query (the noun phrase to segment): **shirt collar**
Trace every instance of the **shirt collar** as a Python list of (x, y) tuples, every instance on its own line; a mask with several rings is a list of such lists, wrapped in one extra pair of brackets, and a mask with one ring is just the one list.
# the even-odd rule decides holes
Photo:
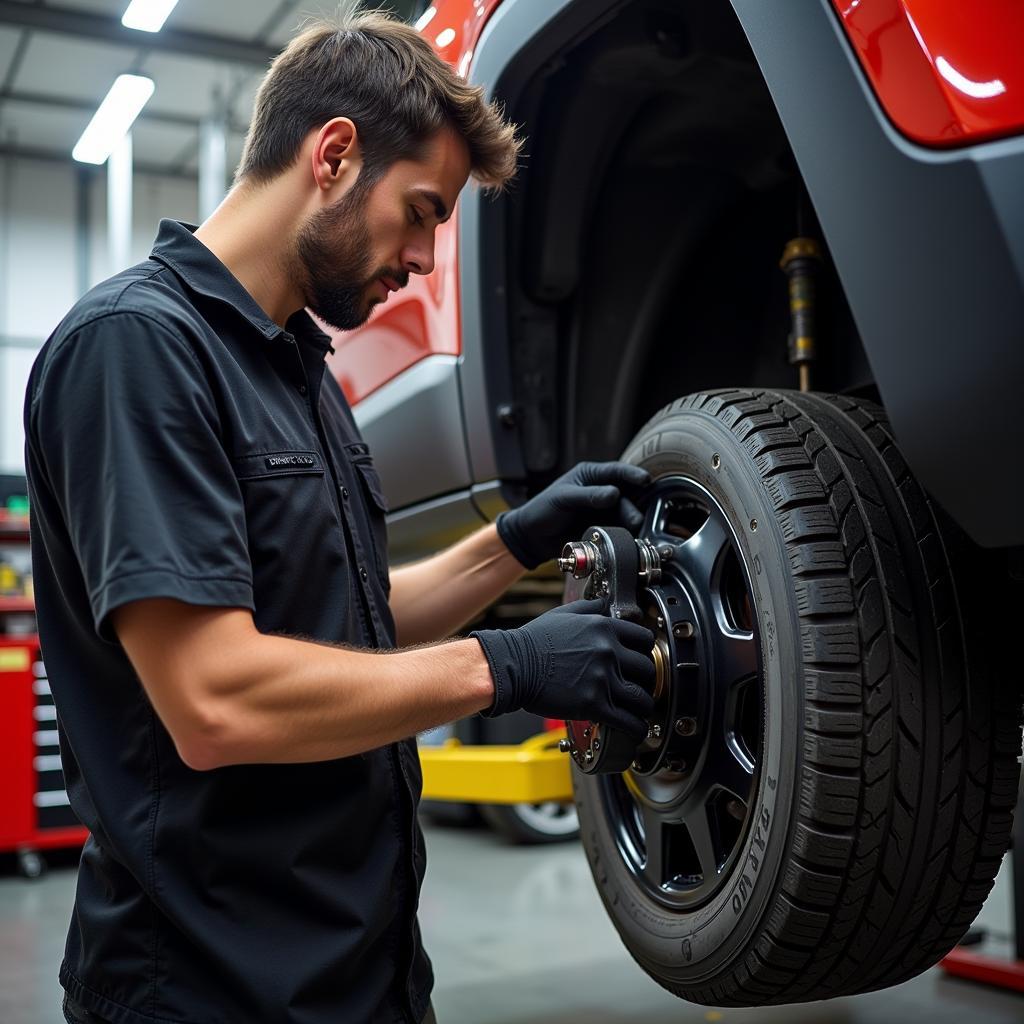
[[(204, 244), (193, 236), (197, 226), (168, 219), (161, 219), (151, 257), (167, 266), (183, 280), (188, 287), (194, 291), (230, 305), (268, 340), (274, 340), (284, 333), (283, 329), (271, 319), (222, 262)], [(313, 321), (304, 313), (311, 326)]]
[(296, 312), (287, 321), (286, 330), (291, 334), (301, 343), (306, 343), (324, 353), (335, 351), (330, 336), (318, 327), (316, 320), (304, 309)]

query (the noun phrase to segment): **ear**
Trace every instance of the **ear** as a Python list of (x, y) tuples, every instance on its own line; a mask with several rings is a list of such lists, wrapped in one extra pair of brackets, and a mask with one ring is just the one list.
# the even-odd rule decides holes
[(361, 149), (356, 127), (348, 117), (337, 117), (326, 123), (319, 131), (315, 139), (311, 156), (313, 176), (319, 189), (326, 191), (354, 180), (361, 167)]

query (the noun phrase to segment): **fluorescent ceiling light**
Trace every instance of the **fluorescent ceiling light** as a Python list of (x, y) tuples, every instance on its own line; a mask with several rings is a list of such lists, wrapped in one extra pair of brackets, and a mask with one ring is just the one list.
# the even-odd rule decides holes
[(143, 76), (124, 74), (117, 78), (73, 149), (72, 156), (77, 161), (95, 164), (103, 164), (117, 144), (126, 134), (152, 94), (155, 87), (153, 80)]
[(131, 0), (121, 20), (124, 26), (133, 29), (149, 32), (158, 32), (179, 0)]

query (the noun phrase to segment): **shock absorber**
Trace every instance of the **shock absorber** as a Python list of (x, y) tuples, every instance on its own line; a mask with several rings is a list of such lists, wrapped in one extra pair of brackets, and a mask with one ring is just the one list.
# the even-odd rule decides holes
[(815, 359), (815, 277), (822, 260), (820, 247), (815, 239), (808, 237), (800, 236), (790, 240), (785, 247), (780, 263), (781, 268), (787, 276), (791, 324), (788, 347), (790, 363), (798, 367), (800, 391), (810, 390), (810, 363)]

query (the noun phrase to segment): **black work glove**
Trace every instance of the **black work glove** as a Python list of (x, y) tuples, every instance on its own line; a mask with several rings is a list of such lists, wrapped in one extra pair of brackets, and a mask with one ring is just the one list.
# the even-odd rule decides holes
[(639, 467), (620, 462), (595, 463), (583, 461), (520, 507), (501, 513), (495, 521), (499, 535), (516, 559), (528, 569), (533, 569), (542, 563), (557, 556), (567, 541), (577, 539), (588, 526), (622, 525), (635, 533), (643, 523), (643, 516), (630, 499), (651, 482), (649, 474)]
[(495, 685), (495, 703), (483, 714), (490, 717), (521, 709), (549, 718), (576, 720), (592, 720), (618, 728), (640, 742), (649, 731), (645, 719), (653, 715), (655, 671), (651, 653), (655, 636), (642, 625), (600, 614), (605, 602), (591, 599), (555, 608), (517, 629), (476, 631), (470, 634), (480, 642), (490, 666)]

